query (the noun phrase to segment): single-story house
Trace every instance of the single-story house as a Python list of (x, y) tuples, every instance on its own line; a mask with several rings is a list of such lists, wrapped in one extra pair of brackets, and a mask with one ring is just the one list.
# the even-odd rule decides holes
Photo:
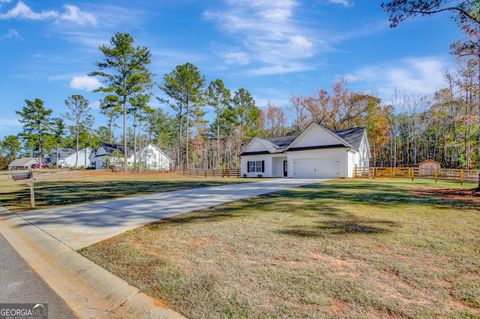
[(441, 163), (437, 161), (431, 160), (426, 160), (417, 164), (419, 169), (419, 174), (422, 175), (434, 175), (436, 170), (437, 172), (439, 171), (441, 167)]
[(22, 158), (19, 158), (12, 161), (8, 166), (8, 170), (19, 170), (30, 169), (33, 164), (39, 164), (38, 158), (26, 157)]
[[(69, 149), (60, 148), (52, 150), (52, 151), (49, 157), (51, 164), (56, 165), (63, 168), (75, 168), (77, 153), (75, 149)], [(78, 151), (78, 166), (77, 168), (81, 167), (88, 168), (92, 166), (91, 157), (93, 150), (90, 148), (83, 148)]]
[(295, 135), (267, 138), (254, 138), (245, 146), (240, 155), (241, 175), (248, 177), (279, 177), (302, 178), (342, 178), (353, 177), (354, 167), (369, 167), (370, 149), (366, 129), (358, 127), (335, 131), (330, 130), (316, 123), (311, 123), (300, 135)]
[[(127, 150), (127, 163), (129, 167), (133, 166), (135, 161), (141, 168), (149, 170), (167, 171), (171, 169), (174, 162), (166, 153), (157, 146), (151, 143), (140, 149), (134, 154), (133, 149), (129, 148)], [(124, 148), (121, 144), (102, 143), (98, 149), (92, 154), (91, 159), (94, 163), (95, 169), (105, 169), (110, 165), (115, 166), (122, 165), (124, 153)]]

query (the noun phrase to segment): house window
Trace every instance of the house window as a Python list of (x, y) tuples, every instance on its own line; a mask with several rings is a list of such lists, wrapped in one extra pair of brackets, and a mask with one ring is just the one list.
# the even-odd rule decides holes
[(265, 161), (263, 160), (261, 161), (247, 161), (247, 171), (248, 173), (253, 172), (262, 172), (262, 174), (265, 170)]

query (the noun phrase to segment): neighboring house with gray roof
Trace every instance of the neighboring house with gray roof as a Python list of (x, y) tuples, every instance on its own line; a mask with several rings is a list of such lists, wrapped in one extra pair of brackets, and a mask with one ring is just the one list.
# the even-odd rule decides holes
[(39, 162), (37, 158), (27, 157), (23, 157), (25, 158), (19, 158), (12, 161), (8, 166), (8, 170), (19, 170), (30, 169), (33, 164), (39, 164)]
[[(155, 145), (151, 143), (138, 149), (136, 153), (131, 148), (127, 148), (127, 162), (129, 167), (133, 167), (135, 162), (140, 167), (147, 170), (168, 171), (173, 167), (173, 161), (165, 152)], [(119, 144), (102, 143), (95, 153), (92, 154), (91, 159), (96, 169), (105, 169), (111, 166), (122, 166), (123, 158), (125, 148)]]
[(91, 155), (93, 151), (91, 148), (87, 148), (79, 149), (78, 154), (78, 164), (77, 161), (77, 153), (75, 149), (56, 148), (52, 151), (49, 157), (50, 163), (59, 167), (66, 168), (79, 168), (81, 167), (88, 168), (92, 166)]
[(278, 137), (266, 138), (255, 138), (247, 144), (240, 154), (241, 160), (241, 172), (242, 176), (255, 177), (259, 176), (266, 177), (318, 178), (342, 178), (353, 177), (354, 167), (369, 167), (370, 149), (367, 134), (365, 128), (352, 128), (335, 131), (330, 130), (316, 123), (311, 123), (301, 134)]

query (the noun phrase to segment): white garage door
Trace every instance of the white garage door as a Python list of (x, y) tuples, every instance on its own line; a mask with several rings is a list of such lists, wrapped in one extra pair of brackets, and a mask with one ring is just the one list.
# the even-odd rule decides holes
[(338, 158), (316, 157), (318, 158), (294, 159), (293, 162), (293, 178), (336, 178), (340, 177), (340, 159)]

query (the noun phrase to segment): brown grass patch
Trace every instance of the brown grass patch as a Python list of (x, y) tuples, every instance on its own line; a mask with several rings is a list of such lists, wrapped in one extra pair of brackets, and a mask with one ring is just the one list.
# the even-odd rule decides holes
[(454, 188), (432, 187), (423, 187), (410, 193), (421, 196), (432, 196), (440, 198), (449, 201), (459, 202), (472, 207), (480, 211), (480, 193), (476, 189), (468, 188)]
[(135, 230), (82, 250), (83, 254), (152, 296), (164, 300), (176, 310), (193, 319), (220, 318), (365, 318), (478, 318), (480, 314), (480, 214), (468, 206), (434, 196), (412, 194), (411, 189), (438, 187), (453, 188), (452, 184), (436, 184), (428, 181), (377, 181), (333, 181), (227, 204), (222, 206), (178, 216)]

